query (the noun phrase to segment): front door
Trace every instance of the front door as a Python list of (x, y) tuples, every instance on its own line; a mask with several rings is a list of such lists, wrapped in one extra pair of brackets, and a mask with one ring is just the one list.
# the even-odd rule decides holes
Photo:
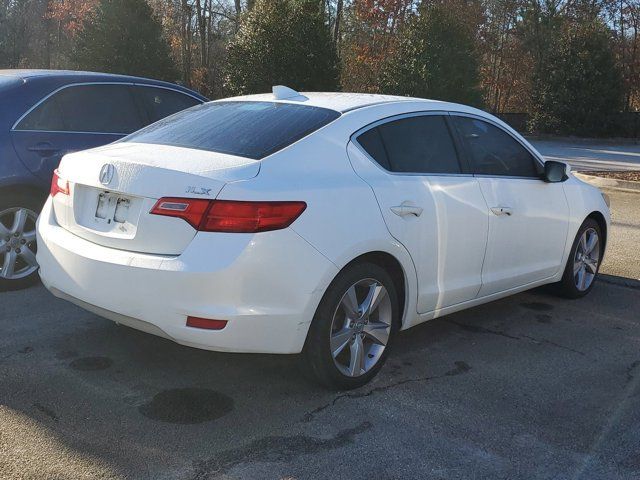
[(417, 313), (426, 313), (476, 298), (481, 285), (481, 275), (488, 228), (487, 210), (477, 179), (465, 173), (459, 161), (446, 114), (417, 114), (389, 119), (355, 135), (348, 148), (349, 156), (356, 171), (373, 188), (389, 231), (409, 252), (414, 262), (418, 278)]
[(482, 274), (482, 287), (478, 296), (484, 296), (518, 287), (549, 278), (561, 270), (569, 220), (569, 210), (562, 183), (546, 183), (541, 179), (542, 165), (525, 146), (505, 130), (496, 125), (472, 116), (451, 115), (463, 142), (470, 167), (476, 176), (487, 204), (489, 216), (489, 227), (487, 247)]

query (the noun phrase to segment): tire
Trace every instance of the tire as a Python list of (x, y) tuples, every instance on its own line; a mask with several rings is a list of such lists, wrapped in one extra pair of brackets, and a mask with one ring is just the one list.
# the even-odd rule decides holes
[[(35, 254), (37, 250), (35, 235), (35, 222), (43, 206), (44, 198), (42, 194), (27, 191), (19, 192), (13, 191), (9, 193), (0, 193), (0, 291), (23, 289), (36, 283), (38, 279), (38, 268), (35, 262)], [(25, 220), (16, 224), (18, 215)]]
[[(583, 297), (589, 293), (594, 286), (599, 270), (604, 251), (604, 239), (599, 225), (593, 218), (587, 218), (580, 227), (574, 240), (561, 281), (551, 285), (551, 290), (558, 295), (566, 298), (575, 299)], [(595, 245), (590, 245), (594, 240), (593, 234), (597, 235)], [(588, 251), (584, 256), (585, 244)]]
[[(303, 355), (308, 372), (320, 383), (329, 389), (346, 390), (357, 388), (369, 382), (379, 371), (385, 362), (400, 322), (399, 301), (394, 283), (387, 271), (373, 263), (360, 263), (347, 268), (338, 275), (327, 289), (318, 307), (308, 333)], [(369, 312), (363, 312), (366, 306), (372, 303), (374, 308)]]

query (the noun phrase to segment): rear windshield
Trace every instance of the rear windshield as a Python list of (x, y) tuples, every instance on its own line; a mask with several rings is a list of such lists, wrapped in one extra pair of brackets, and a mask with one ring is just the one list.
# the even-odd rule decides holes
[(291, 144), (336, 119), (341, 115), (333, 110), (302, 105), (268, 102), (229, 101), (209, 103), (194, 107), (157, 122), (127, 137), (122, 141), (167, 145), (199, 149), (255, 159), (261, 159)]

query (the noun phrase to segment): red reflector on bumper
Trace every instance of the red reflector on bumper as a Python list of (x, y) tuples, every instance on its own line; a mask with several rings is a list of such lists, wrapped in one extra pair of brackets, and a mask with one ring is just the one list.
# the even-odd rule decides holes
[(187, 319), (186, 325), (190, 327), (197, 328), (212, 330), (221, 330), (225, 328), (227, 322), (226, 320), (204, 319), (206, 318), (193, 317), (189, 316)]

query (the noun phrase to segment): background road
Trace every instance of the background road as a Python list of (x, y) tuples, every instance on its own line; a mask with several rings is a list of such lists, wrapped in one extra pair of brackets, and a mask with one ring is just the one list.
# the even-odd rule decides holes
[(608, 273), (587, 298), (575, 301), (560, 300), (540, 290), (529, 292), (439, 319), (402, 333), (385, 368), (372, 384), (348, 393), (326, 392), (304, 378), (298, 371), (295, 357), (221, 354), (196, 350), (116, 325), (54, 298), (41, 287), (0, 294), (0, 478), (67, 479), (282, 479), (426, 478), (431, 479), (640, 479), (640, 291), (637, 285), (621, 286), (621, 276), (637, 275), (638, 241), (640, 194), (613, 193), (614, 231), (604, 269)]
[(590, 141), (539, 140), (529, 139), (533, 146), (547, 159), (568, 162), (573, 169), (581, 171), (606, 170), (640, 170), (640, 145), (636, 144), (618, 145), (598, 144)]

